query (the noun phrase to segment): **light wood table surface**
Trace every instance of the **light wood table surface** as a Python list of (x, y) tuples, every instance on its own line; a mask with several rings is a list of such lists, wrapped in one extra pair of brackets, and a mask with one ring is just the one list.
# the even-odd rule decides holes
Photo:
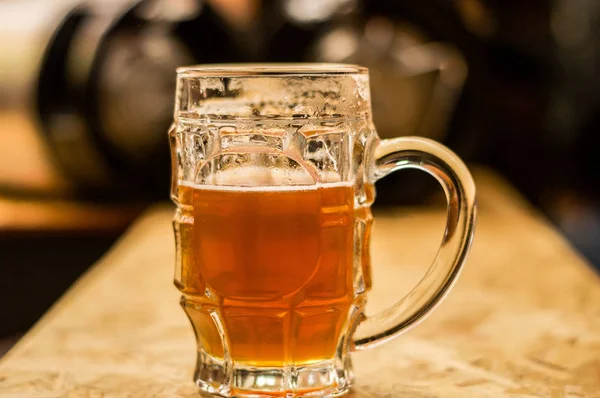
[[(600, 397), (600, 279), (585, 262), (549, 224), (500, 179), (489, 173), (477, 172), (479, 218), (474, 245), (465, 270), (455, 288), (438, 309), (420, 325), (386, 345), (353, 355), (358, 382), (352, 397), (457, 397)], [(0, 398), (198, 397), (197, 389), (191, 381), (196, 348), (192, 330), (178, 303), (179, 295), (172, 283), (174, 248), (170, 222), (173, 208), (160, 205), (146, 213), (109, 253), (70, 290), (23, 339), (0, 362)], [(366, 311), (375, 311), (391, 303), (419, 279), (433, 257), (442, 235), (445, 214), (440, 206), (377, 211), (372, 246), (375, 285)], [(27, 290), (27, 280), (18, 282)]]

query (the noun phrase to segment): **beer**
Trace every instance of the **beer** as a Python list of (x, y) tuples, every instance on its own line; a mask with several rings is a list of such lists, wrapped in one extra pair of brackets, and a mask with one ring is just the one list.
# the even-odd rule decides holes
[(179, 272), (176, 276), (176, 283), (183, 294), (182, 304), (194, 327), (200, 348), (208, 356), (221, 361), (227, 354), (234, 362), (251, 366), (272, 367), (292, 364), (301, 365), (332, 359), (347, 329), (350, 308), (358, 302), (357, 294), (370, 289), (370, 264), (368, 256), (368, 239), (372, 218), (368, 207), (355, 208), (355, 189), (352, 183), (331, 183), (322, 185), (261, 187), (203, 186), (180, 185), (178, 196), (181, 201), (179, 221), (175, 223), (181, 255)]

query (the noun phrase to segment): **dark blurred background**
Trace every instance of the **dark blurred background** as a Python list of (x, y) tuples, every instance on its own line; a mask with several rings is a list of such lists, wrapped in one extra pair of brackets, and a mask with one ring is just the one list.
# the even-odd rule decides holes
[[(176, 66), (198, 63), (323, 61), (357, 63), (370, 67), (375, 122), (380, 136), (421, 135), (444, 142), (471, 164), (487, 165), (509, 179), (534, 205), (538, 207), (593, 264), (600, 269), (600, 117), (600, 2), (593, 0), (212, 0), (94, 0), (8, 0), (0, 1), (0, 337), (0, 353), (33, 324), (80, 274), (102, 255), (149, 203), (168, 200), (170, 166), (166, 131), (172, 119)], [(421, 203), (437, 191), (434, 181), (409, 172), (395, 174), (378, 185), (378, 206)]]

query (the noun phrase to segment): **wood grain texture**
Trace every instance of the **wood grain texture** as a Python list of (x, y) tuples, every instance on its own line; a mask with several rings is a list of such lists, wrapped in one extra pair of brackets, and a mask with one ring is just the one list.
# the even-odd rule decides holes
[[(383, 346), (353, 354), (357, 380), (353, 398), (381, 397), (600, 397), (600, 279), (556, 231), (501, 180), (488, 173), (478, 173), (479, 220), (473, 249), (465, 270), (454, 290), (436, 311), (416, 328)], [(198, 393), (191, 380), (195, 354), (193, 332), (178, 304), (179, 295), (172, 283), (174, 251), (170, 220), (173, 210), (169, 207), (157, 207), (146, 214), (112, 250), (65, 295), (62, 299), (0, 362), (0, 398), (197, 397)], [(443, 231), (444, 211), (440, 208), (405, 208), (377, 213), (372, 246), (374, 269), (374, 288), (367, 311), (375, 311), (391, 303), (417, 281), (433, 257)]]

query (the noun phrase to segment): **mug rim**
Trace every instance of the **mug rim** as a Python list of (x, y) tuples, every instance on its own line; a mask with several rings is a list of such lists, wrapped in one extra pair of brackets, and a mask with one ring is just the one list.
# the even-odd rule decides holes
[(258, 77), (313, 76), (362, 75), (368, 75), (368, 68), (360, 65), (339, 63), (225, 63), (221, 64), (202, 64), (178, 67), (176, 70), (178, 77)]

